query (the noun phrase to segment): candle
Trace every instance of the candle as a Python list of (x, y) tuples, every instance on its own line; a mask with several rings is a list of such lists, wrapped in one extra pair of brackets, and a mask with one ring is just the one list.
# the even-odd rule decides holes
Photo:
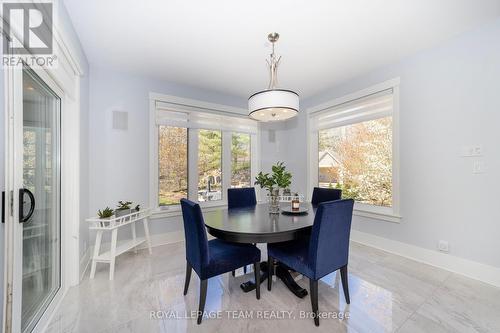
[(300, 203), (298, 194), (296, 193), (294, 197), (291, 202), (292, 207), (292, 211), (298, 211), (300, 207)]

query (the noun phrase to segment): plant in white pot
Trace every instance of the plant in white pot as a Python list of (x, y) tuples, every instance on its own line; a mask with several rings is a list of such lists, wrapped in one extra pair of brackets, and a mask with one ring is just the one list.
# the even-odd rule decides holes
[(131, 213), (131, 209), (130, 207), (132, 203), (133, 202), (126, 201), (124, 202), (119, 200), (118, 205), (115, 211), (115, 216), (118, 217), (129, 214)]
[(108, 207), (106, 207), (106, 208), (101, 211), (102, 210), (98, 210), (97, 216), (98, 215), (100, 219), (108, 219), (113, 215), (114, 211)]

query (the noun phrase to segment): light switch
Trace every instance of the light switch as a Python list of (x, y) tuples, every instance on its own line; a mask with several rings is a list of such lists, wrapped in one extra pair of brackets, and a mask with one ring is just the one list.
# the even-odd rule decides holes
[(474, 161), (473, 166), (473, 174), (480, 174), (485, 172), (485, 166), (484, 161), (480, 160), (476, 160), (478, 161)]
[(483, 149), (481, 145), (466, 145), (461, 148), (461, 156), (464, 157), (475, 157), (482, 156), (483, 154)]

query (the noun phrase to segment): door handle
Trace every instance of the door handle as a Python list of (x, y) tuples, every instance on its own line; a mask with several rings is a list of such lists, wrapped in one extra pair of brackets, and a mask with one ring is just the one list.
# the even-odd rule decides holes
[[(22, 223), (27, 222), (32, 216), (34, 212), (35, 206), (35, 199), (33, 193), (29, 190), (25, 188), (21, 188), (23, 189), (19, 189), (19, 222)], [(31, 204), (30, 209), (27, 215), (25, 217), (24, 214), (24, 196), (25, 192), (29, 196)]]

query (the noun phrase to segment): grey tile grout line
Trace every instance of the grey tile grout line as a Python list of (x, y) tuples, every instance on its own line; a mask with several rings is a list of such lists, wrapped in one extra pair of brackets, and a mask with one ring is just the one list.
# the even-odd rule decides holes
[(400, 332), (401, 329), (412, 316), (417, 313), (418, 310), (433, 296), (435, 291), (444, 286), (447, 281), (451, 278), (454, 273), (448, 271), (448, 276), (438, 285), (434, 288), (432, 289), (432, 293), (426, 298), (423, 301), (405, 320), (400, 326), (396, 328), (397, 329), (392, 332), (396, 333)]

